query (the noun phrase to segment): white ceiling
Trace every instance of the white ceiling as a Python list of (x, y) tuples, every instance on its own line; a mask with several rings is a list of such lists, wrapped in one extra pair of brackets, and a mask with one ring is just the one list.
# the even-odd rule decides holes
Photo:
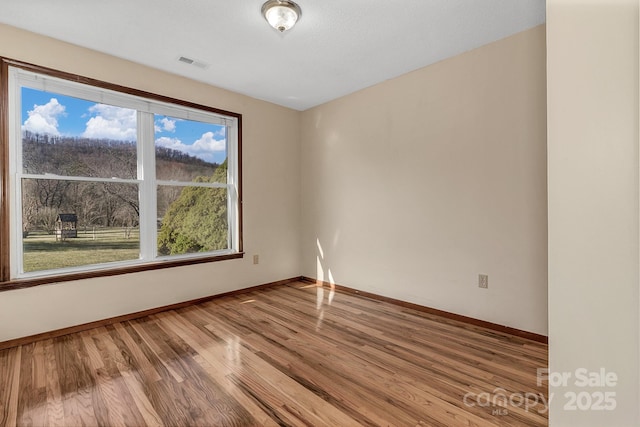
[[(286, 34), (279, 34), (267, 24), (260, 12), (263, 0), (0, 0), (0, 22), (103, 52), (298, 110), (303, 110), (508, 36), (545, 22), (545, 0), (297, 0), (303, 15), (296, 26)], [(180, 55), (208, 65), (204, 68), (178, 62)]]

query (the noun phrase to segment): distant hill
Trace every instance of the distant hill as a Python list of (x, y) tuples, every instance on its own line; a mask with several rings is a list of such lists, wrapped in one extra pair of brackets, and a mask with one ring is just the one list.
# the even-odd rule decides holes
[[(135, 179), (137, 175), (137, 164), (136, 147), (134, 141), (119, 141), (104, 139), (94, 139), (36, 134), (26, 131), (23, 136), (23, 165), (27, 173), (48, 173), (62, 175), (100, 177), (114, 177)], [(156, 147), (156, 168), (160, 179), (168, 179), (190, 181), (199, 176), (212, 176), (219, 164), (210, 163), (180, 151), (162, 147)]]
[[(52, 231), (57, 213), (75, 213), (78, 217), (79, 226), (137, 226), (139, 218), (138, 185), (113, 182), (103, 183), (49, 179), (25, 179), (22, 186), (23, 204), (23, 223), (25, 230), (38, 229)], [(137, 179), (137, 159), (135, 142), (46, 135), (25, 132), (23, 136), (23, 168), (25, 173), (107, 178)], [(220, 166), (170, 148), (156, 147), (156, 170), (158, 179), (184, 181), (209, 180)], [(181, 187), (162, 186), (157, 193), (158, 217), (162, 218), (165, 212), (182, 191)]]

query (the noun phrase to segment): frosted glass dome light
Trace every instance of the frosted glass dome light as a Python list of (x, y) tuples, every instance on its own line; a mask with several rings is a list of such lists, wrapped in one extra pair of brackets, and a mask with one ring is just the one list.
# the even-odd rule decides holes
[(297, 4), (289, 0), (270, 0), (262, 5), (262, 14), (272, 27), (282, 33), (290, 29), (294, 26), (301, 15), (301, 9)]

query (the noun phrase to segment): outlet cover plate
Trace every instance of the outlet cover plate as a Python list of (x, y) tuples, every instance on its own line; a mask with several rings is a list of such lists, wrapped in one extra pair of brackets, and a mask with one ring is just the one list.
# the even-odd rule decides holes
[(478, 277), (478, 285), (480, 288), (487, 289), (488, 287), (488, 275), (484, 274), (479, 274)]

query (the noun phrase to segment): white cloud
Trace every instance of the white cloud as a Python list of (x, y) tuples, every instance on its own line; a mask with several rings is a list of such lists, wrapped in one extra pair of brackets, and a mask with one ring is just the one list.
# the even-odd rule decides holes
[(225, 150), (226, 146), (225, 140), (216, 140), (213, 132), (206, 132), (192, 146), (196, 152), (219, 152)]
[(186, 152), (185, 146), (179, 139), (175, 138), (163, 137), (159, 137), (161, 138), (156, 139), (155, 144), (159, 146), (180, 151)]
[(164, 117), (160, 122), (161, 126), (156, 125), (156, 131), (160, 131), (175, 132), (176, 125), (176, 121), (170, 119), (166, 117)]
[(136, 123), (137, 114), (135, 110), (119, 107), (102, 104), (97, 104), (89, 108), (89, 112), (96, 115), (90, 118), (86, 124), (86, 128), (82, 136), (89, 138), (100, 138), (118, 140), (135, 141), (137, 136)]
[(226, 137), (226, 127), (219, 127), (221, 128), (216, 131), (215, 130), (214, 136), (218, 137), (224, 140)]
[(197, 140), (191, 145), (184, 144), (180, 139), (176, 138), (161, 137), (156, 140), (156, 145), (180, 151), (199, 158), (209, 162), (215, 162), (214, 154), (217, 152), (224, 152), (226, 148), (226, 144), (224, 140), (216, 140), (213, 132), (206, 132), (201, 138)]
[(33, 110), (28, 111), (28, 117), (21, 128), (26, 131), (30, 131), (36, 133), (45, 134), (60, 135), (58, 128), (58, 117), (65, 114), (65, 106), (61, 105), (56, 98), (52, 98), (47, 104), (41, 105), (34, 105)]

